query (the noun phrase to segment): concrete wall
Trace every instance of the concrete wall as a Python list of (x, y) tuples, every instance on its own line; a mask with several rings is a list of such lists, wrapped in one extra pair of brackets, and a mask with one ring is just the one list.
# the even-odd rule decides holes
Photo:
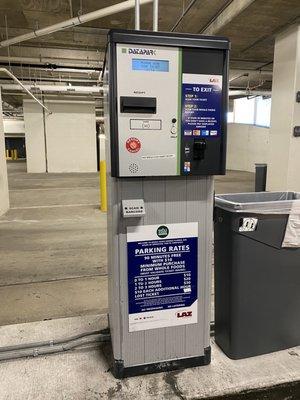
[(45, 143), (44, 130), (43, 110), (41, 106), (37, 103), (29, 100), (24, 100), (23, 105), (24, 114), (25, 132), (25, 137), (27, 160), (27, 172), (32, 173), (41, 173), (46, 172)]
[(9, 207), (9, 195), (8, 190), (7, 169), (5, 153), (4, 127), (3, 124), (2, 101), (1, 96), (1, 89), (0, 92), (0, 215), (4, 214), (8, 209)]
[(72, 102), (56, 101), (58, 102), (47, 102), (47, 106), (54, 113), (46, 116), (47, 157), (48, 161), (48, 172), (97, 172), (96, 131), (95, 106), (94, 103)]
[(46, 105), (52, 111), (51, 115), (44, 113), (41, 107), (36, 103), (30, 100), (24, 100), (24, 111), (25, 131), (27, 158), (27, 172), (54, 172), (58, 173), (65, 172), (97, 172), (97, 167), (95, 106), (93, 102), (47, 101)]
[(269, 151), (269, 139), (270, 129), (252, 125), (231, 123), (228, 126), (227, 158), (227, 169), (244, 171), (255, 172), (255, 163), (268, 163)]

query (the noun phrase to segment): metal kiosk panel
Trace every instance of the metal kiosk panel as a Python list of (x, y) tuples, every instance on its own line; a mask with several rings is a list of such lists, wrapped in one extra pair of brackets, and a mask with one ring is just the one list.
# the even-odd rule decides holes
[(104, 74), (105, 122), (107, 140), (108, 226), (109, 321), (112, 339), (113, 373), (118, 378), (134, 375), (208, 364), (210, 360), (210, 323), (213, 175), (225, 173), (228, 60), (229, 44), (228, 39), (170, 33), (113, 30), (109, 32)]

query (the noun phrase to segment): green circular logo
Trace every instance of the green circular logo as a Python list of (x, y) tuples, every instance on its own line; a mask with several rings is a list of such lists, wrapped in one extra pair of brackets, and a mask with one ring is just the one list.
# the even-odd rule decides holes
[(163, 238), (167, 237), (169, 233), (169, 230), (167, 226), (166, 226), (163, 225), (158, 227), (157, 232), (158, 237)]

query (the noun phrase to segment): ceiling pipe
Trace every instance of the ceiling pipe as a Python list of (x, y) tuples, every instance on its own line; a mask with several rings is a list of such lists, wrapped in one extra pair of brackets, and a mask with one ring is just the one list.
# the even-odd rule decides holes
[(159, 4), (159, 0), (153, 0), (153, 31), (158, 31), (158, 12)]
[[(82, 15), (78, 16), (56, 24), (40, 29), (34, 31), (30, 33), (18, 36), (17, 37), (0, 42), (0, 48), (5, 47), (43, 36), (59, 31), (73, 27), (90, 21), (98, 19), (133, 8), (134, 8), (137, 0), (128, 0), (117, 4), (107, 7)], [(153, 0), (138, 0), (141, 5), (153, 2)]]
[[(153, 2), (153, 31), (158, 31), (158, 6), (159, 0), (152, 0)], [(142, 0), (135, 0), (135, 30), (140, 30), (140, 1)]]
[[(88, 59), (88, 61), (85, 59), (74, 59), (63, 57), (65, 58), (53, 57), (46, 57), (42, 56), (38, 57), (14, 56), (9, 56), (11, 57), (0, 55), (0, 63), (16, 63), (25, 65), (26, 64), (36, 64), (42, 66), (48, 64), (55, 65), (63, 67), (80, 68), (97, 68), (101, 69), (103, 62), (95, 59)], [(87, 67), (85, 66), (90, 65)]]
[[(85, 86), (51, 85), (39, 85), (41, 84), (33, 85), (24, 85), (19, 81), (18, 81), (24, 90), (34, 98), (37, 100), (34, 96), (29, 90), (29, 89), (33, 90), (37, 90), (43, 93), (52, 92), (56, 92), (72, 94), (90, 94), (90, 95), (102, 93), (103, 89), (97, 86)], [(19, 86), (10, 84), (0, 84), (1, 88), (5, 90), (17, 90)]]
[(29, 89), (24, 86), (18, 79), (18, 78), (13, 75), (10, 71), (4, 68), (0, 68), (0, 72), (2, 72), (6, 74), (14, 80), (27, 94), (31, 97), (44, 109), (50, 114), (52, 114), (52, 112), (39, 100), (31, 93)]
[(256, 0), (232, 0), (227, 2), (224, 8), (220, 10), (220, 12), (216, 14), (208, 24), (198, 32), (205, 35), (215, 35), (223, 28), (227, 25), (235, 18), (248, 8)]
[(140, 30), (140, 0), (135, 0), (135, 30)]
[(261, 90), (260, 91), (256, 90), (250, 90), (252, 91), (246, 90), (229, 90), (229, 98), (238, 96), (238, 97), (257, 96), (266, 96), (271, 97), (272, 93), (271, 91), (267, 91)]
[(239, 74), (234, 76), (229, 79), (229, 83), (230, 83), (237, 79), (245, 77), (249, 77), (249, 73), (242, 73), (244, 74)]
[(183, 11), (181, 15), (175, 23), (171, 29), (171, 32), (174, 32), (175, 30), (181, 22), (190, 9), (191, 9), (196, 2), (198, 0), (191, 0), (191, 1), (184, 11)]
[[(81, 84), (81, 86), (88, 84), (96, 85), (98, 81), (97, 81), (96, 77), (95, 79), (88, 78), (75, 78), (61, 77), (39, 76), (38, 79), (33, 79), (28, 76), (25, 75), (22, 80), (23, 84), (31, 84), (31, 85), (36, 82), (40, 84), (61, 84), (59, 85), (73, 83), (77, 84)], [(3, 83), (4, 84), (10, 80), (10, 78), (2, 78), (1, 76), (0, 81), (0, 87)]]

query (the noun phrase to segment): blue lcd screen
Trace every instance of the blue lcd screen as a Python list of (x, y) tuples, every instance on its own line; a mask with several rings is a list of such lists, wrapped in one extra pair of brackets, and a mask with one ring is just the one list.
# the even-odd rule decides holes
[(169, 61), (165, 60), (161, 60), (141, 59), (132, 59), (132, 69), (136, 71), (141, 71), (162, 72), (169, 72)]

